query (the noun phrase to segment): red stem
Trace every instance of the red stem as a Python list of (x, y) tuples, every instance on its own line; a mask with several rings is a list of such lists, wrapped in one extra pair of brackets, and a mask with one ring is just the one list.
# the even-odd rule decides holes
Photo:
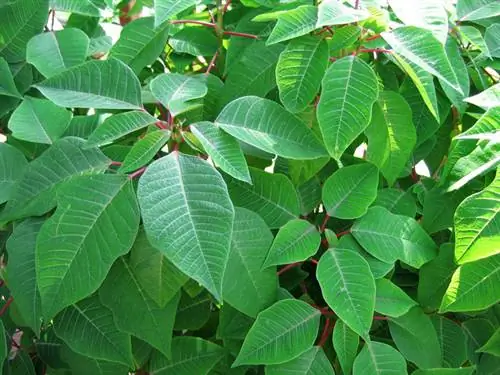
[(318, 342), (318, 346), (324, 346), (329, 336), (330, 324), (331, 323), (330, 318), (326, 318), (325, 326), (324, 326), (322, 334)]
[(347, 230), (340, 232), (337, 234), (336, 233), (337, 238), (339, 238), (343, 236), (351, 233), (351, 231), (350, 230)]
[(156, 121), (155, 124), (159, 129), (168, 129), (168, 126), (164, 125), (165, 122), (160, 120), (158, 121)]
[(0, 310), (0, 316), (2, 316), (8, 308), (13, 301), (14, 300), (12, 296), (10, 296), (4, 305)]
[(365, 41), (368, 41), (375, 40), (381, 37), (381, 35), (379, 34), (375, 34), (377, 35), (374, 35), (365, 39)]
[(258, 39), (260, 38), (256, 35), (244, 33), (228, 31), (224, 31), (223, 34), (226, 35), (238, 36), (253, 39)]
[(232, 0), (227, 0), (223, 9), (223, 13), (226, 13), (228, 9), (228, 8), (232, 2)]
[(201, 25), (206, 27), (215, 28), (215, 24), (213, 23), (203, 21), (193, 20), (173, 20), (169, 22), (172, 24), (196, 24)]
[(391, 50), (383, 49), (373, 48), (375, 49), (362, 49), (364, 48), (358, 50), (360, 51), (357, 52), (363, 53), (361, 52), (370, 53), (392, 53), (392, 51)]
[(355, 4), (354, 8), (357, 9), (359, 8), (359, 0), (356, 0), (355, 3)]
[(374, 315), (373, 320), (383, 321), (388, 320), (388, 318), (384, 316), (375, 316)]
[(285, 266), (278, 271), (277, 270), (277, 274), (278, 276), (291, 269), (302, 264), (304, 262), (294, 262), (296, 263), (292, 263)]
[(320, 227), (320, 231), (322, 234), (325, 230), (327, 223), (330, 218), (330, 216), (326, 213), (323, 221)]
[(210, 62), (205, 73), (207, 75), (209, 75), (212, 69), (215, 65), (216, 60), (219, 54), (219, 51), (217, 50)]
[(164, 120), (168, 120), (168, 112), (163, 106), (161, 103), (157, 103), (157, 107), (160, 113), (160, 117)]
[(122, 164), (122, 162), (116, 161), (111, 161), (111, 164), (109, 165), (116, 166), (121, 166)]
[(318, 264), (318, 261), (316, 259), (312, 258), (308, 260), (313, 264), (316, 265)]
[(416, 170), (414, 166), (412, 169), (411, 176), (411, 177), (414, 182), (418, 182), (419, 181), (419, 177), (417, 173), (416, 174)]
[(145, 172), (146, 168), (147, 167), (143, 167), (139, 169), (128, 175), (130, 176), (127, 176), (131, 179), (135, 179), (133, 178), (140, 176)]

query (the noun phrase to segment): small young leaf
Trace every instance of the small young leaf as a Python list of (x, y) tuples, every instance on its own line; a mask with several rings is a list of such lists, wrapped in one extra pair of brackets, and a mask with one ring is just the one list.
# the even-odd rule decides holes
[(127, 155), (118, 171), (124, 173), (130, 172), (138, 169), (150, 162), (153, 158), (162, 148), (170, 138), (171, 132), (168, 130), (161, 129), (152, 131), (136, 142)]
[(277, 16), (277, 22), (268, 39), (265, 45), (271, 45), (308, 34), (316, 28), (317, 16), (317, 8), (312, 5), (302, 5), (285, 11), (279, 12)]
[(260, 313), (245, 339), (242, 347), (232, 367), (240, 366), (246, 364), (277, 364), (293, 360), (311, 348), (316, 337), (320, 321), (320, 312), (303, 301), (292, 299), (285, 299), (277, 302), (273, 305)]
[(398, 317), (407, 313), (412, 307), (418, 304), (410, 298), (404, 291), (387, 279), (383, 278), (376, 280), (376, 289), (375, 312), (392, 317)]

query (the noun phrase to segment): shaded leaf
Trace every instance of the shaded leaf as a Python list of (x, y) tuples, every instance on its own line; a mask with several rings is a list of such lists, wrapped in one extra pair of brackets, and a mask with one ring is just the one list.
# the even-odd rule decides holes
[(17, 183), (23, 176), (25, 170), (28, 164), (24, 155), (16, 148), (6, 143), (0, 143), (0, 164), (2, 167), (0, 170), (0, 205), (9, 199), (14, 193), (14, 189)]
[(219, 42), (216, 36), (212, 30), (206, 28), (194, 27), (185, 27), (170, 37), (168, 42), (176, 53), (184, 53), (196, 56), (213, 56), (219, 47)]
[(449, 367), (454, 368), (459, 367), (467, 360), (466, 345), (466, 336), (461, 326), (451, 320), (439, 315), (433, 315), (431, 320), (437, 333), (439, 342), (441, 347), (442, 359), (442, 363), (444, 367)]
[(150, 132), (136, 142), (127, 155), (124, 160), (121, 167), (119, 168), (119, 172), (126, 173), (136, 170), (150, 162), (154, 157), (163, 147), (169, 139), (171, 134), (170, 130), (159, 129), (161, 130), (155, 130)]
[(376, 292), (375, 309), (378, 313), (392, 317), (398, 317), (405, 314), (413, 307), (418, 304), (410, 298), (403, 290), (389, 280), (384, 278), (380, 279), (376, 280)]
[(303, 375), (334, 375), (334, 371), (329, 361), (322, 348), (318, 346), (315, 346), (310, 349), (291, 361), (280, 364), (266, 366), (266, 375), (291, 375), (299, 373)]

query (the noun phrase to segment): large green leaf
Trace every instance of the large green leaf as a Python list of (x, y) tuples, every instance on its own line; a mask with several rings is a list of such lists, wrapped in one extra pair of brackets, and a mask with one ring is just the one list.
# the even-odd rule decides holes
[(61, 349), (61, 356), (65, 363), (67, 363), (71, 369), (73, 375), (86, 375), (90, 374), (97, 375), (107, 375), (126, 374), (130, 366), (119, 363), (101, 360), (82, 355), (72, 350), (65, 344)]
[(148, 296), (147, 292), (138, 281), (127, 261), (122, 257), (115, 262), (99, 290), (99, 296), (102, 304), (112, 311), (115, 323), (118, 329), (139, 338), (154, 347), (166, 356), (170, 358), (172, 334), (178, 302), (180, 297), (180, 292), (164, 306), (160, 306)]
[(197, 281), (211, 292), (218, 300), (222, 301), (222, 278), (229, 254), (234, 214), (234, 209), (225, 184), (219, 173), (204, 160), (175, 152), (152, 163), (139, 181), (138, 194), (145, 230), (152, 245), (162, 251), (172, 263), (184, 273)]
[(418, 297), (421, 306), (427, 310), (437, 310), (445, 293), (454, 272), (457, 267), (454, 262), (454, 253), (453, 244), (445, 243), (440, 248), (437, 257), (422, 266), (419, 272)]
[(437, 333), (438, 338), (441, 348), (442, 358), (441, 362), (444, 367), (459, 367), (467, 360), (466, 345), (466, 336), (461, 326), (451, 320), (439, 315), (431, 316), (431, 320)]
[(326, 155), (324, 148), (318, 139), (304, 123), (273, 101), (252, 96), (246, 96), (233, 101), (226, 106), (216, 119), (216, 124), (233, 136), (242, 141), (267, 152), (291, 159), (315, 159)]
[(355, 9), (347, 6), (342, 3), (335, 0), (324, 0), (318, 7), (318, 19), (316, 27), (318, 27), (356, 23), (370, 17), (370, 13), (364, 9)]
[(427, 369), (421, 370), (423, 369), (419, 369), (413, 372), (412, 375), (471, 375), (474, 373), (475, 369), (474, 367), (468, 367), (464, 368), (441, 368)]
[(496, 84), (481, 92), (473, 96), (464, 99), (464, 101), (482, 108), (486, 110), (496, 107), (500, 105), (500, 83), (496, 83)]
[(318, 346), (311, 347), (312, 348), (293, 360), (280, 364), (266, 366), (266, 375), (294, 375), (298, 374), (305, 375), (334, 375), (334, 371), (330, 362), (322, 348)]
[(431, 31), (413, 26), (406, 26), (395, 29), (391, 32), (385, 32), (381, 35), (393, 49), (395, 53), (399, 54), (428, 72), (449, 84), (453, 88), (460, 93), (461, 89), (454, 71), (447, 56), (443, 45), (435, 37)]
[(475, 21), (500, 15), (500, 10), (498, 4), (495, 0), (458, 0), (457, 5), (457, 16), (460, 21)]
[(453, 275), (440, 307), (440, 312), (453, 311), (473, 311), (482, 310), (496, 303), (500, 300), (500, 253), (493, 256), (462, 265), (457, 269)]
[(300, 261), (304, 261), (317, 252), (321, 239), (320, 235), (314, 226), (306, 220), (295, 219), (291, 220), (281, 227), (274, 240), (262, 267), (265, 268), (275, 265), (287, 264)]
[(14, 98), (21, 98), (21, 95), (18, 90), (11, 71), (9, 65), (3, 57), (0, 57), (0, 95), (5, 96), (10, 96)]
[[(50, 319), (59, 311), (96, 291), (116, 259), (130, 250), (138, 231), (140, 217), (139, 210), (131, 180), (125, 176), (115, 175), (101, 175), (97, 176), (80, 176), (74, 178), (59, 189), (57, 193), (58, 208), (53, 216), (45, 222), (38, 236), (36, 254), (37, 282), (41, 295), (44, 318)], [(94, 259), (99, 259), (98, 264)]]
[(277, 18), (277, 22), (266, 42), (267, 45), (271, 45), (308, 34), (316, 28), (317, 16), (317, 8), (312, 5), (302, 5), (286, 11), (278, 12)]
[(153, 96), (165, 106), (170, 112), (172, 116), (176, 116), (189, 110), (199, 105), (199, 104), (195, 99), (203, 98), (207, 93), (207, 86), (205, 82), (198, 77), (187, 76), (175, 73), (171, 73), (169, 74), (162, 74), (156, 77), (150, 82), (150, 86)]
[(119, 169), (119, 172), (124, 173), (130, 172), (138, 169), (149, 163), (165, 145), (170, 138), (171, 132), (165, 129), (154, 129), (136, 142), (132, 147), (123, 161), (122, 165)]
[(407, 375), (407, 365), (405, 360), (401, 353), (389, 345), (381, 342), (371, 341), (366, 344), (361, 351), (354, 362), (353, 371), (353, 375), (390, 375), (394, 374), (403, 375)]
[(109, 161), (98, 149), (83, 150), (84, 141), (77, 138), (65, 138), (58, 141), (38, 158), (29, 164), (23, 176), (16, 185), (11, 197), (2, 213), (0, 220), (11, 220), (33, 215), (38, 216), (43, 214), (55, 206), (56, 190), (73, 175), (99, 173), (107, 168)]
[(169, 44), (175, 52), (180, 54), (183, 53), (189, 54), (195, 56), (211, 56), (215, 54), (219, 46), (219, 40), (212, 30), (207, 28), (193, 27), (185, 27), (169, 38)]
[(139, 81), (131, 69), (121, 61), (114, 59), (110, 59), (102, 61), (96, 60), (75, 66), (33, 86), (38, 89), (49, 99), (59, 106), (68, 107), (114, 109), (138, 109), (141, 105), (141, 90)]
[(76, 65), (83, 63), (86, 59), (88, 53), (89, 43), (89, 39), (85, 33), (81, 30), (76, 28), (67, 28), (62, 30), (53, 32), (38, 34), (30, 40), (27, 46), (27, 52), (26, 61), (33, 65), (47, 78), (60, 73)]
[(493, 335), (489, 338), (487, 342), (478, 349), (479, 352), (487, 353), (500, 357), (500, 329), (497, 329)]
[(277, 364), (289, 361), (298, 357), (312, 347), (319, 327), (321, 312), (303, 301), (292, 299), (286, 299), (277, 302), (273, 305), (260, 313), (252, 326), (232, 367), (248, 364)]
[(321, 83), (322, 78), (328, 65), (328, 45), (325, 40), (315, 37), (306, 36), (291, 41), (286, 48), (280, 55), (276, 69), (276, 80), (280, 94), (281, 101), (287, 110), (293, 113), (302, 112), (312, 102), (318, 91)]
[(251, 183), (251, 179), (249, 173), (247, 164), (239, 143), (235, 139), (213, 124), (205, 121), (189, 125), (192, 132), (200, 142), (207, 153), (218, 167), (233, 177), (244, 182)]
[(154, 24), (154, 19), (151, 17), (144, 17), (133, 21), (127, 24), (121, 32), (120, 37), (110, 50), (110, 57), (115, 58), (122, 61), (126, 64), (138, 75), (144, 67), (151, 64), (156, 60), (163, 50), (168, 38), (168, 33), (169, 29), (168, 24), (164, 26), (155, 29)]
[(429, 316), (425, 315), (420, 307), (414, 307), (405, 315), (395, 318), (389, 318), (389, 327), (391, 335), (397, 347), (406, 359), (412, 362), (420, 368), (435, 368), (441, 366), (441, 348), (436, 332)]
[(279, 228), (289, 221), (298, 217), (300, 213), (300, 207), (298, 195), (291, 181), (285, 176), (281, 174), (271, 174), (254, 168), (250, 168), (250, 172), (252, 185), (246, 183), (227, 176), (225, 178), (228, 190), (234, 205), (246, 208), (255, 212), (260, 215), (271, 229)]
[(499, 43), (500, 35), (500, 26), (497, 22), (487, 28), (484, 37), (485, 42), (488, 48), (490, 56), (496, 58), (500, 58), (500, 41)]
[(0, 57), (3, 57), (10, 63), (20, 62), (25, 60), (26, 54), (26, 45), (31, 37), (42, 32), (43, 28), (47, 21), (49, 8), (49, 0), (23, 0), (2, 4), (0, 15), (0, 23), (2, 26), (0, 30)]
[(253, 317), (276, 301), (278, 281), (275, 267), (264, 270), (261, 269), (272, 241), (272, 235), (266, 224), (260, 216), (253, 212), (243, 208), (236, 208), (229, 258), (224, 274), (223, 291), (224, 300), (237, 309), (249, 316)]
[(398, 259), (416, 268), (420, 268), (424, 264), (433, 259), (437, 253), (437, 246), (429, 236), (413, 218), (392, 214), (384, 208), (376, 206), (369, 209), (367, 214), (355, 222), (352, 228), (352, 232), (357, 241), (372, 255), (381, 260), (388, 263), (393, 263)]
[(323, 186), (322, 195), (323, 204), (330, 216), (342, 219), (352, 219), (360, 217), (364, 215), (377, 196), (377, 191), (379, 180), (379, 175), (378, 170), (373, 164), (367, 163), (348, 166), (338, 170), (326, 180)]
[(224, 349), (213, 343), (197, 337), (183, 336), (172, 339), (172, 358), (168, 359), (158, 352), (154, 351), (149, 363), (149, 370), (152, 375), (208, 375), (213, 367), (224, 357), (225, 353)]
[(132, 248), (129, 261), (134, 277), (148, 296), (156, 302), (158, 306), (163, 307), (172, 299), (187, 281), (188, 277), (181, 272), (157, 249), (152, 246), (147, 239), (145, 231), (141, 229)]
[(40, 143), (51, 144), (62, 136), (65, 132), (70, 123), (72, 116), (71, 112), (54, 104), (49, 100), (34, 98), (26, 96), (21, 104), (16, 109), (10, 117), (8, 126), (11, 131), (13, 136), (19, 139), (31, 142)]
[(415, 200), (410, 192), (404, 191), (394, 188), (385, 188), (378, 191), (376, 201), (371, 205), (376, 206), (381, 206), (385, 208), (389, 211), (395, 214), (402, 215), (410, 217), (415, 217), (417, 209)]
[(409, 159), (412, 154), (413, 148), (416, 142), (416, 133), (412, 121), (412, 112), (408, 104), (400, 94), (390, 91), (385, 91), (380, 94), (379, 100), (375, 105), (373, 111), (373, 116), (370, 125), (366, 130), (366, 134), (368, 138), (367, 159), (380, 168), (381, 172), (391, 185), (395, 182), (405, 168)]
[(447, 193), (441, 187), (436, 187), (426, 193), (423, 208), (423, 217), (421, 223), (423, 228), (429, 233), (433, 233), (453, 227), (453, 218), (457, 207), (470, 192), (468, 189), (462, 189)]
[(412, 0), (403, 2), (396, 0), (389, 0), (389, 4), (396, 15), (405, 25), (411, 26), (415, 26), (430, 30), (436, 38), (438, 40), (444, 45), (446, 41), (448, 32), (448, 17), (443, 3), (432, 0)]
[(358, 352), (359, 340), (359, 336), (352, 330), (340, 319), (336, 321), (332, 337), (333, 342), (333, 346), (341, 367), (344, 374), (350, 374), (356, 357)]
[(37, 236), (44, 221), (43, 219), (35, 218), (24, 220), (21, 224), (16, 226), (6, 245), (9, 256), (7, 267), (9, 285), (9, 289), (13, 297), (21, 315), (28, 326), (38, 335), (40, 331), (42, 314), (40, 294), (36, 282), (35, 253)]
[(50, 4), (52, 9), (60, 10), (78, 14), (86, 16), (100, 17), (102, 11), (106, 5), (105, 0), (50, 0)]
[(94, 295), (68, 307), (58, 314), (54, 321), (54, 328), (58, 336), (74, 351), (82, 355), (96, 359), (100, 359), (123, 364), (133, 366), (131, 339), (130, 335), (118, 330), (114, 323), (111, 311), (101, 304), (97, 295)]
[(378, 313), (392, 317), (398, 317), (405, 314), (413, 307), (418, 304), (413, 300), (400, 288), (389, 280), (384, 278), (380, 279), (376, 280), (376, 292), (375, 309)]
[(492, 183), (485, 189), (468, 197), (460, 204), (455, 213), (455, 259), (458, 264), (461, 264), (485, 258), (500, 253), (500, 248), (499, 244), (500, 238), (500, 172), (498, 172)]
[(21, 151), (10, 145), (5, 143), (0, 143), (0, 164), (2, 167), (0, 170), (0, 204), (6, 202), (13, 195), (17, 182), (21, 179), (28, 164), (25, 157)]
[(317, 109), (317, 114), (320, 127), (327, 150), (333, 158), (339, 159), (348, 146), (365, 130), (371, 119), (373, 103), (377, 100), (379, 92), (377, 78), (371, 67), (357, 57), (350, 56), (338, 60), (330, 66), (322, 80), (322, 93)]
[(105, 145), (128, 134), (146, 127), (155, 123), (157, 120), (148, 113), (144, 111), (131, 111), (113, 115), (105, 119), (105, 121), (100, 125), (97, 128), (90, 136), (86, 146), (87, 148), (92, 147)]
[(367, 262), (362, 256), (353, 251), (339, 248), (335, 248), (327, 251), (321, 258), (317, 268), (317, 278), (321, 288), (323, 296), (328, 304), (337, 315), (341, 319), (355, 332), (363, 338), (367, 338), (371, 326), (375, 303), (375, 282)]
[(155, 20), (155, 27), (159, 26), (164, 22), (170, 19), (177, 14), (185, 10), (190, 7), (194, 6), (199, 0), (154, 0)]

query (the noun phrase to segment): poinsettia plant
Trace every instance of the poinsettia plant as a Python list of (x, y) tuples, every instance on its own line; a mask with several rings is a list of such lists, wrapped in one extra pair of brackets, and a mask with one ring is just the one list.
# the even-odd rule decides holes
[(0, 215), (1, 289), (0, 359), (4, 375), (230, 374), (303, 375), (494, 375), (500, 368), (500, 99), (500, 4), (495, 0), (234, 0), (4, 0), (0, 2)]

